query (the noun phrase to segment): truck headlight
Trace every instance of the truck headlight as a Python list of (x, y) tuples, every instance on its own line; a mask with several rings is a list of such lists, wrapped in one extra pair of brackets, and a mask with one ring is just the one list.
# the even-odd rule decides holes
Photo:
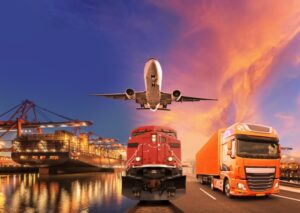
[(238, 182), (237, 187), (240, 191), (241, 190), (246, 191), (246, 187), (243, 185), (245, 184), (239, 183)]
[(170, 162), (173, 161), (173, 157), (169, 157), (166, 159)]
[(279, 188), (279, 183), (277, 181), (274, 186), (274, 188)]
[(138, 162), (141, 161), (141, 157), (136, 157), (135, 160), (136, 161)]

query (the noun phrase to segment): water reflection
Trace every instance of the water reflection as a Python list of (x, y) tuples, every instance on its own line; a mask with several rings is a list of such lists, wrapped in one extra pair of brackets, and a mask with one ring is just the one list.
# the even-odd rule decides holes
[(92, 174), (85, 174), (53, 176), (46, 178), (40, 178), (38, 174), (1, 175), (0, 176), (0, 212), (63, 212), (61, 213), (70, 212), (123, 212), (137, 203), (122, 197), (121, 190), (121, 173), (94, 173)]
[(135, 206), (127, 211), (127, 213), (183, 213), (183, 211), (181, 210), (173, 204), (168, 201), (164, 201), (166, 202), (140, 202)]

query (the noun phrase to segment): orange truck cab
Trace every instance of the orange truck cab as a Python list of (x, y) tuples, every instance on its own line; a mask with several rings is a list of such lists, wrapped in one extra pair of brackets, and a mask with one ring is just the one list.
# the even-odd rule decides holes
[(224, 192), (228, 197), (235, 196), (263, 196), (279, 192), (280, 162), (280, 147), (277, 133), (274, 128), (260, 125), (243, 123), (237, 123), (225, 129), (218, 130), (196, 154), (196, 176), (200, 183), (210, 183), (212, 191), (216, 188)]

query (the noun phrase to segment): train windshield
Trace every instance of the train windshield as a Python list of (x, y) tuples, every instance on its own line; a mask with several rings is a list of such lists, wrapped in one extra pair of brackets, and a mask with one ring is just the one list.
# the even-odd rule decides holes
[(137, 131), (132, 133), (132, 137), (134, 137), (144, 134), (148, 132), (151, 132), (151, 130), (140, 130), (142, 131)]
[(280, 157), (279, 152), (279, 147), (278, 142), (264, 141), (250, 141), (238, 140), (237, 147), (237, 155), (241, 157), (252, 158), (254, 158), (275, 159)]
[[(164, 129), (160, 129), (160, 130), (155, 131), (158, 132), (166, 134), (172, 137), (177, 138), (177, 136), (176, 132), (169, 130)], [(154, 130), (143, 129), (145, 130), (136, 131), (132, 133), (131, 137), (134, 137), (139, 136), (146, 133), (151, 132)]]
[(169, 130), (162, 130), (164, 129), (157, 131), (168, 135), (172, 137), (177, 138), (177, 136), (176, 132)]

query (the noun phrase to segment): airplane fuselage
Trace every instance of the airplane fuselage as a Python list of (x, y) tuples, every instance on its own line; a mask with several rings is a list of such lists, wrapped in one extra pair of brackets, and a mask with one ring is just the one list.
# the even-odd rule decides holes
[(155, 110), (159, 108), (161, 99), (161, 94), (162, 74), (162, 70), (160, 64), (157, 60), (153, 59), (149, 59), (145, 65), (144, 72), (145, 87), (147, 104), (148, 106), (151, 110)]

